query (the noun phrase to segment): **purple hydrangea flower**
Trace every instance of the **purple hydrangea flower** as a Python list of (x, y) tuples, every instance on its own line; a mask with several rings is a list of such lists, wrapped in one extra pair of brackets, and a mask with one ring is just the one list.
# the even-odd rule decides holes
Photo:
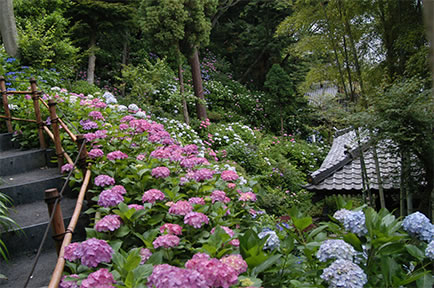
[(163, 288), (187, 287), (192, 288), (205, 288), (209, 286), (205, 280), (203, 275), (196, 271), (188, 269), (182, 269), (168, 264), (155, 265), (152, 274), (148, 278), (148, 287)]
[(337, 240), (327, 240), (322, 243), (316, 255), (321, 262), (325, 262), (330, 259), (342, 259), (352, 261), (356, 253), (355, 249), (349, 244), (342, 240), (335, 239)]
[(122, 221), (119, 215), (107, 215), (106, 216), (99, 220), (95, 225), (95, 230), (99, 232), (103, 232), (114, 231), (120, 228)]
[(169, 213), (177, 215), (185, 215), (191, 212), (193, 209), (192, 205), (187, 201), (177, 201), (177, 202), (171, 205), (169, 209)]
[(209, 219), (205, 214), (198, 212), (191, 212), (187, 214), (186, 214), (184, 218), (184, 223), (198, 229), (199, 228), (201, 228), (204, 223), (207, 224), (209, 223)]
[(113, 207), (124, 201), (123, 195), (111, 189), (107, 189), (109, 190), (105, 190), (100, 193), (98, 201), (98, 205), (102, 206), (103, 207)]
[(128, 155), (124, 153), (123, 152), (118, 150), (118, 151), (111, 152), (107, 154), (108, 161), (109, 160), (116, 160), (127, 159), (128, 157)]
[(158, 200), (163, 200), (165, 197), (164, 193), (157, 189), (151, 189), (147, 191), (146, 191), (142, 197), (142, 201), (144, 202), (148, 202), (153, 204)]
[(239, 178), (238, 174), (234, 171), (228, 170), (224, 170), (226, 171), (222, 171), (221, 175), (221, 179), (225, 181), (235, 181)]
[(100, 175), (95, 178), (94, 182), (96, 186), (105, 187), (103, 186), (114, 185), (115, 183), (115, 179), (107, 175)]
[(74, 167), (74, 165), (72, 164), (64, 164), (61, 168), (61, 173), (63, 173), (71, 171)]
[(99, 263), (104, 262), (110, 262), (112, 257), (113, 252), (114, 252), (110, 245), (104, 240), (100, 240), (95, 238), (91, 238), (83, 242), (82, 242), (78, 249), (81, 256), (81, 263), (86, 266), (91, 267), (97, 267)]
[[(67, 275), (63, 276), (59, 285), (60, 288), (78, 288), (77, 279), (78, 281), (79, 277), (77, 274), (69, 274), (71, 275)], [(66, 278), (72, 278), (77, 280), (68, 279)]]
[(180, 239), (180, 238), (175, 235), (167, 234), (166, 234), (156, 238), (153, 242), (153, 247), (156, 249), (160, 247), (169, 248), (174, 247), (179, 245)]
[(116, 283), (115, 282), (113, 275), (106, 268), (102, 268), (90, 274), (89, 275), (86, 279), (82, 281), (80, 288), (115, 288), (112, 284)]
[(94, 158), (98, 158), (104, 156), (104, 152), (100, 149), (98, 149), (94, 148), (96, 149), (91, 149), (88, 153), (89, 158), (94, 159)]
[(350, 261), (342, 259), (338, 259), (325, 269), (320, 277), (328, 283), (330, 288), (338, 288), (345, 287), (358, 288), (362, 288), (367, 282), (367, 276), (361, 268), (357, 265)]
[(166, 167), (157, 167), (153, 169), (152, 168), (151, 174), (153, 177), (158, 178), (165, 178), (169, 176), (170, 174), (170, 170)]

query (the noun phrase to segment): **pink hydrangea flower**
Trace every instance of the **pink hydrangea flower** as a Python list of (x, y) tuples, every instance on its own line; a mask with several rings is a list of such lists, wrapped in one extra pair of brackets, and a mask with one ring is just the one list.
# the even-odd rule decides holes
[(201, 197), (192, 197), (188, 199), (188, 201), (190, 204), (205, 205), (205, 202), (203, 198)]
[(160, 247), (169, 248), (174, 247), (179, 245), (180, 239), (180, 238), (174, 235), (169, 234), (165, 234), (156, 238), (153, 242), (153, 247), (156, 249)]
[(100, 175), (95, 178), (94, 182), (96, 186), (105, 187), (103, 186), (114, 185), (115, 183), (115, 179), (107, 175)]
[(256, 195), (252, 192), (241, 193), (243, 192), (239, 193), (240, 194), (239, 201), (250, 201), (255, 202), (256, 200)]
[(225, 264), (234, 268), (238, 275), (247, 271), (248, 266), (246, 262), (242, 257), (240, 254), (231, 254), (233, 255), (228, 255), (220, 259), (221, 262)]
[(78, 247), (79, 251), (78, 253), (81, 255), (81, 263), (86, 266), (91, 267), (97, 267), (99, 263), (104, 262), (110, 262), (113, 254), (113, 250), (109, 244), (104, 240), (100, 240), (95, 238), (91, 238), (81, 243), (82, 244)]
[(116, 192), (111, 189), (107, 189), (109, 190), (105, 190), (100, 193), (98, 201), (98, 205), (102, 206), (103, 207), (113, 207), (124, 201), (124, 200), (123, 196), (119, 193)]
[(227, 186), (229, 189), (235, 189), (236, 188), (236, 184), (234, 183), (228, 183)]
[(94, 133), (86, 133), (85, 135), (84, 133), (84, 138), (85, 138), (87, 142), (91, 142), (97, 139), (99, 137)]
[(136, 204), (132, 204), (128, 205), (129, 210), (130, 209), (134, 209), (133, 208), (137, 211), (139, 210), (143, 210), (144, 208), (144, 206)]
[(160, 159), (169, 159), (171, 153), (170, 151), (163, 148), (159, 148), (161, 149), (157, 149), (151, 152), (150, 156), (153, 158)]
[(128, 116), (125, 116), (119, 121), (123, 123), (133, 121), (131, 120), (135, 120), (135, 117), (130, 115), (126, 115)]
[(62, 166), (61, 169), (61, 173), (63, 173), (71, 171), (74, 167), (74, 165), (72, 164), (66, 164)]
[(111, 284), (116, 284), (113, 276), (109, 271), (109, 270), (105, 268), (101, 268), (95, 272), (91, 273), (86, 279), (82, 281), (80, 288), (116, 288)]
[(95, 135), (97, 139), (103, 139), (107, 137), (107, 130), (97, 130), (96, 132), (95, 130)]
[(139, 253), (141, 257), (141, 262), (139, 263), (143, 265), (150, 257), (151, 257), (152, 253), (149, 249), (145, 248), (141, 248)]
[(117, 185), (113, 186), (111, 190), (114, 192), (118, 193), (122, 195), (126, 194), (127, 192), (125, 188), (121, 185)]
[(213, 191), (211, 196), (212, 202), (213, 203), (217, 202), (215, 201), (226, 203), (230, 202), (230, 199), (227, 197), (226, 196), (225, 192), (220, 190), (217, 190)]
[(129, 127), (129, 125), (127, 124), (123, 123), (119, 125), (119, 130), (123, 131), (128, 129)]
[(170, 170), (166, 167), (157, 167), (153, 169), (152, 168), (151, 174), (153, 177), (158, 178), (165, 178), (169, 176), (170, 174)]
[(96, 122), (89, 120), (82, 120), (79, 122), (80, 124), (83, 128), (85, 130), (98, 129), (98, 124)]
[(106, 216), (99, 220), (95, 225), (95, 230), (99, 232), (103, 232), (114, 231), (120, 228), (122, 221), (119, 215), (107, 215)]
[[(225, 226), (219, 226), (231, 237), (233, 237), (235, 234), (233, 230)], [(213, 229), (212, 227), (211, 234), (214, 234), (216, 229), (216, 227), (214, 227)]]
[(191, 212), (184, 216), (184, 223), (188, 225), (192, 226), (195, 228), (201, 228), (204, 223), (207, 224), (209, 223), (209, 219), (205, 214), (198, 212)]
[(94, 158), (98, 158), (104, 156), (104, 152), (100, 149), (95, 149), (97, 148), (90, 150), (88, 153), (89, 158), (94, 159)]
[(159, 228), (161, 234), (162, 233), (167, 232), (167, 234), (178, 235), (182, 235), (182, 228), (181, 226), (177, 224), (166, 223)]
[(215, 171), (205, 168), (203, 168), (196, 171), (195, 172), (193, 176), (193, 179), (198, 182), (200, 182), (206, 180), (212, 179), (215, 172)]
[(164, 193), (157, 189), (150, 189), (143, 194), (142, 199), (143, 202), (148, 202), (153, 204), (158, 200), (163, 200), (165, 197)]
[(77, 242), (73, 242), (66, 246), (64, 250), (64, 258), (69, 261), (71, 261), (71, 262), (81, 258), (81, 251), (79, 248), (81, 244), (82, 243)]
[(186, 154), (196, 154), (198, 153), (198, 149), (197, 145), (193, 144), (189, 144), (182, 148), (183, 152)]
[(89, 112), (88, 116), (96, 120), (104, 120), (104, 118), (101, 112), (97, 111), (93, 111)]
[(148, 287), (165, 288), (185, 287), (186, 288), (205, 288), (209, 287), (206, 282), (203, 275), (196, 271), (188, 269), (182, 269), (168, 264), (155, 265), (152, 274), (148, 278)]
[(178, 201), (170, 206), (169, 211), (169, 213), (177, 215), (185, 215), (191, 212), (193, 209), (192, 205), (187, 201)]
[(192, 260), (190, 260), (185, 264), (186, 268), (194, 270), (198, 272), (204, 276), (206, 283), (209, 287), (219, 287), (228, 288), (233, 285), (237, 283), (238, 275), (236, 270), (230, 266), (214, 258), (210, 259), (207, 259), (201, 255), (197, 258), (195, 254)]
[(109, 160), (116, 160), (127, 159), (128, 157), (128, 155), (124, 153), (123, 152), (118, 150), (118, 151), (111, 152), (107, 154), (108, 161)]
[(222, 171), (221, 175), (221, 179), (225, 181), (235, 181), (239, 178), (238, 174), (234, 171), (228, 170), (224, 170), (226, 171)]
[(231, 239), (233, 240), (229, 241), (229, 244), (236, 247), (239, 247), (240, 243), (241, 242), (237, 239)]
[[(78, 288), (77, 279), (78, 281), (79, 277), (77, 274), (69, 274), (71, 275), (67, 275), (63, 276), (59, 285), (60, 288)], [(77, 280), (67, 280), (67, 278), (73, 278)]]
[(136, 158), (137, 160), (142, 161), (146, 159), (146, 155), (144, 154), (139, 154)]

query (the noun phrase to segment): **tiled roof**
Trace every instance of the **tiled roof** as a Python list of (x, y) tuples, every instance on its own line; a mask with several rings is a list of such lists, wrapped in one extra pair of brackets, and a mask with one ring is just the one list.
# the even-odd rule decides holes
[[(369, 180), (370, 188), (378, 190), (378, 184), (372, 147), (371, 147), (367, 131), (360, 131), (360, 140), (361, 150), (359, 147), (355, 131), (353, 130), (346, 130), (337, 132), (330, 151), (319, 169), (310, 175), (310, 185), (305, 187), (309, 190), (362, 190), (363, 186), (361, 169), (360, 152), (362, 149)], [(399, 189), (400, 179), (400, 159), (396, 154), (391, 152), (397, 147), (390, 141), (381, 141), (376, 147), (383, 184), (383, 189)]]

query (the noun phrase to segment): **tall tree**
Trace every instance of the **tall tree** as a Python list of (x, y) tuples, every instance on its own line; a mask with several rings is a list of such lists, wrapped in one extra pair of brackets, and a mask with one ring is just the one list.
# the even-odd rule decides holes
[[(196, 105), (197, 115), (199, 119), (203, 119), (207, 118), (203, 87), (202, 82), (198, 48), (209, 44), (209, 36), (211, 29), (211, 16), (215, 14), (217, 4), (218, 0), (164, 0), (160, 1), (148, 0), (142, 0), (142, 8), (144, 15), (144, 26), (146, 31), (165, 44), (166, 49), (174, 49), (181, 52), (188, 60), (192, 74), (195, 95), (197, 99)], [(179, 59), (179, 53), (175, 52)]]
[(6, 51), (11, 57), (15, 57), (18, 52), (18, 36), (17, 32), (15, 19), (14, 15), (13, 2), (12, 0), (2, 0), (0, 3), (0, 29), (2, 40), (4, 44)]
[(88, 58), (87, 79), (88, 83), (93, 84), (95, 79), (95, 69), (97, 53), (99, 48), (97, 44), (98, 38), (104, 32), (110, 33), (112, 37), (116, 34), (125, 34), (125, 30), (131, 20), (133, 9), (126, 1), (120, 0), (75, 0), (72, 6), (68, 11), (68, 13), (75, 23), (73, 30), (75, 33), (76, 39), (80, 39), (87, 42), (87, 52)]

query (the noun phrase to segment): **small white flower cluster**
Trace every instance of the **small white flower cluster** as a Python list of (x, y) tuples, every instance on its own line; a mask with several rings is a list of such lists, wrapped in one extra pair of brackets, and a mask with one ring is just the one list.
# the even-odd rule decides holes
[(117, 104), (117, 100), (112, 93), (111, 93), (107, 91), (101, 96), (105, 99), (106, 104)]
[(166, 130), (170, 133), (172, 138), (179, 142), (183, 145), (186, 145), (192, 143), (198, 146), (199, 150), (203, 150), (205, 149), (204, 145), (197, 132), (188, 125), (179, 121), (174, 119), (169, 119), (160, 117), (156, 117), (159, 122), (164, 124)]

